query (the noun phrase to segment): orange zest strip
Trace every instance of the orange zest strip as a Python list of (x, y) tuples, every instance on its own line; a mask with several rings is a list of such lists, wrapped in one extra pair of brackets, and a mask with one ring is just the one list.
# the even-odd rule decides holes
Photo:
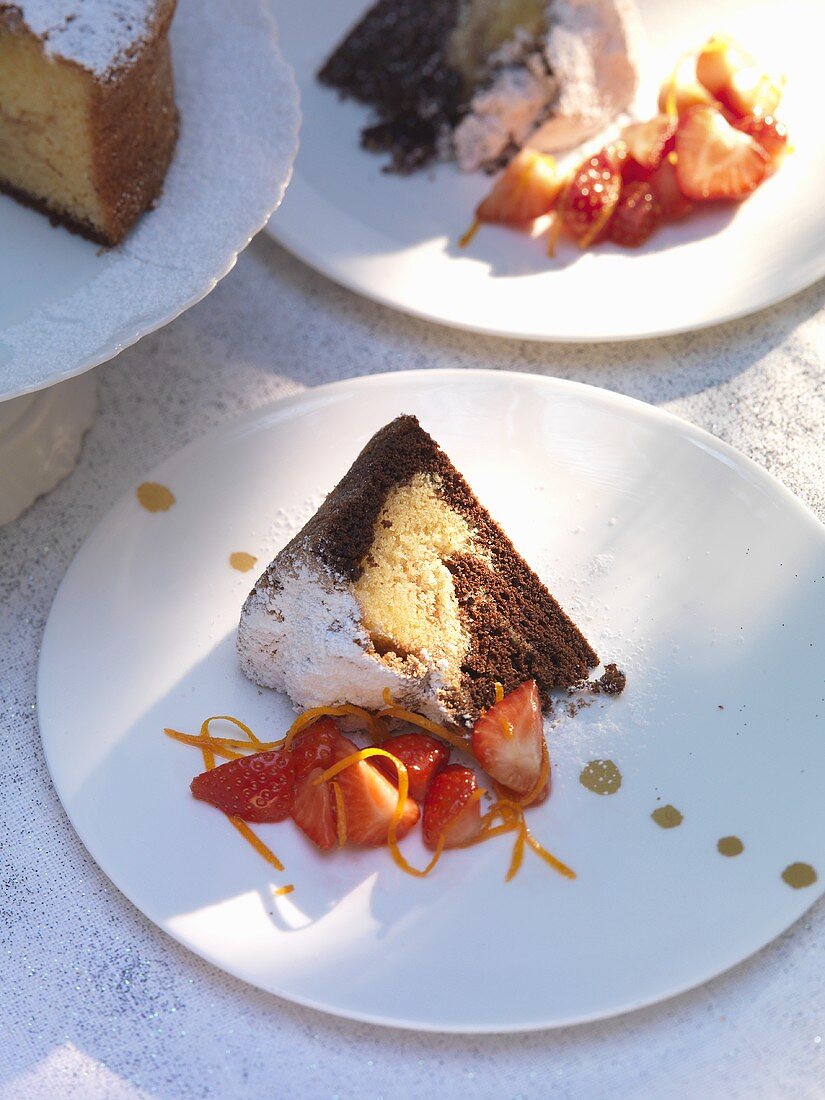
[(467, 231), (459, 238), (458, 243), (459, 247), (464, 248), (468, 246), (476, 236), (481, 224), (479, 220), (475, 219)]
[(379, 737), (384, 733), (383, 725), (377, 725), (377, 719), (370, 711), (352, 704), (343, 704), (334, 706), (311, 708), (296, 718), (287, 732), (283, 742), (284, 749), (290, 750), (296, 736), (319, 719), (323, 717), (338, 717), (348, 715), (354, 715), (363, 719), (368, 726), (374, 730)]
[(522, 822), (515, 842), (509, 868), (505, 877), (505, 881), (508, 882), (512, 880), (518, 872), (522, 864), (524, 852), (526, 829)]
[(313, 781), (317, 785), (331, 780), (338, 774), (355, 763), (373, 757), (379, 756), (389, 760), (396, 766), (398, 782), (398, 795), (395, 809), (388, 825), (388, 845), (393, 859), (397, 866), (407, 873), (416, 877), (424, 877), (432, 871), (440, 859), (444, 846), (443, 834), (439, 839), (435, 853), (424, 869), (418, 869), (411, 865), (400, 850), (397, 838), (397, 827), (403, 815), (408, 796), (409, 786), (407, 767), (389, 752), (378, 747), (367, 747), (349, 755), (331, 766)]
[(396, 718), (424, 729), (461, 751), (470, 751), (470, 744), (468, 740), (421, 715), (394, 704), (388, 696), (388, 691), (384, 690), (385, 699), (387, 706), (378, 712), (378, 718)]
[(172, 739), (187, 744), (193, 745), (201, 748), (214, 755), (216, 753), (229, 759), (238, 759), (246, 755), (225, 747), (224, 742), (213, 742), (213, 738), (202, 738), (180, 732), (166, 727), (163, 732)]
[(206, 770), (212, 770), (215, 766), (215, 755), (213, 750), (209, 745), (212, 739), (209, 729), (208, 719), (201, 727), (202, 735), (207, 744), (202, 747), (202, 754), (204, 766)]
[(547, 255), (552, 258), (555, 254), (562, 227), (562, 222), (560, 216), (553, 211), (547, 233), (547, 243), (546, 247)]
[(336, 810), (336, 822), (338, 842), (339, 849), (345, 846), (347, 835), (346, 810), (340, 784), (333, 779), (330, 784), (332, 788), (335, 800)]
[(284, 866), (281, 862), (274, 854), (259, 838), (245, 822), (239, 818), (227, 815), (229, 821), (260, 855), (278, 871), (284, 871)]
[(212, 737), (209, 727), (212, 722), (219, 721), (226, 721), (240, 729), (254, 745), (260, 745), (261, 743), (259, 739), (247, 725), (235, 717), (227, 715), (219, 715), (206, 718), (202, 724), (200, 733), (202, 737)]
[(526, 827), (524, 833), (527, 844), (546, 862), (556, 871), (569, 879), (574, 879), (577, 877), (575, 871), (558, 859), (541, 845), (530, 832)]
[(502, 716), (498, 716), (499, 725), (504, 735), (507, 739), (512, 739), (515, 735), (515, 731), (511, 722)]
[(287, 895), (293, 892), (295, 888), (293, 884), (286, 884), (280, 887), (279, 887), (273, 891), (274, 896), (282, 896)]

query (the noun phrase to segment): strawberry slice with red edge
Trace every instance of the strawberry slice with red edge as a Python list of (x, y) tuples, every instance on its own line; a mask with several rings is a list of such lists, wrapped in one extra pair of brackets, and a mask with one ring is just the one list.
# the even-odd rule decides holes
[(734, 124), (736, 129), (746, 133), (758, 143), (765, 151), (769, 159), (769, 171), (774, 171), (787, 151), (788, 135), (785, 125), (774, 116), (769, 114), (750, 114), (740, 119)]
[(669, 220), (680, 220), (689, 214), (694, 208), (693, 202), (684, 196), (679, 186), (675, 165), (666, 157), (649, 179), (649, 185), (657, 199), (664, 219)]
[[(339, 784), (345, 815), (347, 842), (357, 845), (376, 846), (387, 844), (389, 825), (397, 806), (398, 792), (394, 784), (367, 760), (360, 760), (350, 765), (337, 774), (333, 781)], [(420, 811), (415, 801), (408, 797), (396, 831), (397, 838), (401, 840), (419, 819)], [(356, 745), (341, 737), (335, 751), (338, 761), (359, 751)]]
[(741, 200), (753, 192), (764, 179), (768, 168), (768, 156), (762, 147), (749, 135), (735, 128), (715, 109), (699, 106), (690, 109), (681, 117), (676, 137), (676, 171), (680, 189), (688, 199), (711, 200), (717, 199)]
[(474, 839), (481, 832), (481, 812), (476, 777), (471, 769), (461, 765), (453, 764), (446, 767), (436, 775), (427, 794), (424, 804), (422, 826), (424, 843), (430, 850), (435, 850), (443, 834), (445, 848), (457, 847)]
[(610, 224), (609, 239), (615, 243), (627, 248), (640, 247), (652, 234), (662, 221), (662, 213), (658, 200), (649, 183), (635, 182), (625, 186)]
[(545, 744), (539, 692), (535, 681), (531, 680), (521, 685), (487, 710), (477, 721), (472, 731), (471, 744), (473, 754), (487, 773), (499, 783), (521, 794), (525, 794), (535, 787), (540, 775)]
[[(447, 764), (450, 754), (449, 748), (435, 739), (424, 734), (408, 733), (391, 737), (381, 743), (380, 747), (397, 758), (406, 766), (409, 783), (409, 795), (418, 802), (422, 802), (433, 779)], [(392, 762), (380, 757), (373, 758), (375, 766), (395, 784), (397, 779), (397, 770)]]
[(327, 782), (319, 784), (315, 782), (323, 773), (323, 767), (314, 767), (309, 770), (297, 787), (292, 813), (292, 819), (305, 835), (321, 850), (329, 850), (337, 844), (338, 836), (332, 789)]
[(677, 127), (677, 118), (661, 112), (648, 121), (629, 124), (621, 131), (621, 138), (626, 144), (629, 158), (643, 169), (654, 170), (661, 164), (671, 138), (675, 135)]
[(575, 239), (581, 248), (586, 248), (600, 239), (618, 202), (622, 183), (621, 168), (627, 152), (623, 145), (612, 145), (604, 148), (598, 153), (581, 164), (559, 196), (557, 210), (564, 227)]
[(326, 769), (336, 761), (336, 747), (342, 736), (336, 723), (331, 718), (321, 718), (296, 737), (289, 750), (293, 763), (296, 781), (300, 782), (313, 769)]
[(227, 814), (252, 823), (281, 822), (291, 815), (295, 794), (295, 777), (293, 763), (289, 754), (279, 750), (270, 750), (229, 761), (195, 777), (189, 785), (194, 798), (210, 803)]

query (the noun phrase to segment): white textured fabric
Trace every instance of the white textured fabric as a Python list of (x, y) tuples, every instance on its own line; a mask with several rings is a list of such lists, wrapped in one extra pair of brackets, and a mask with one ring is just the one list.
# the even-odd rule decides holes
[(463, 365), (512, 368), (576, 378), (653, 402), (704, 426), (768, 468), (825, 518), (824, 390), (825, 328), (821, 285), (764, 314), (712, 331), (648, 344), (554, 347), (477, 337), (427, 325), (364, 301), (314, 275), (265, 237), (256, 240), (232, 273), (207, 300), (100, 371), (101, 410), (73, 477), (0, 534), (0, 782), (0, 1100), (163, 1098), (396, 1098), (410, 1096), (517, 1098), (720, 1098), (805, 1100), (825, 1096), (825, 904), (813, 911), (757, 957), (704, 987), (662, 1005), (598, 1025), (520, 1036), (452, 1037), (411, 1034), (338, 1021), (246, 987), (190, 954), (159, 932), (108, 883), (75, 837), (51, 787), (39, 742), (34, 704), (38, 645), (53, 594), (73, 555), (97, 519), (157, 461), (214, 425), (305, 386), (353, 375), (393, 369)]

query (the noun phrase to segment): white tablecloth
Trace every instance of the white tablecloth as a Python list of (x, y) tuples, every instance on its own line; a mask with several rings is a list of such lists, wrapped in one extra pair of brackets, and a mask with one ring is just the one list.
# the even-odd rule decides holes
[(406, 318), (355, 297), (309, 271), (266, 238), (259, 237), (208, 300), (99, 371), (101, 409), (75, 474), (0, 535), (0, 727), (3, 742), (0, 802), (0, 1090), (1, 1100), (148, 1097), (396, 1098), (400, 1097), (567, 1098), (825, 1098), (825, 905), (821, 903), (774, 944), (734, 971), (680, 998), (606, 1023), (522, 1036), (456, 1037), (406, 1033), (336, 1020), (246, 987), (190, 954), (156, 929), (111, 886), (77, 840), (53, 791), (40, 746), (35, 708), (35, 680), (40, 639), (53, 595), (72, 557), (98, 518), (159, 460), (213, 426), (299, 389), (339, 378), (388, 370), (463, 365), (536, 371), (605, 386), (661, 406), (705, 427), (767, 467), (825, 519), (825, 316), (822, 284), (759, 316), (702, 333), (655, 342), (596, 346), (530, 345), (454, 332)]

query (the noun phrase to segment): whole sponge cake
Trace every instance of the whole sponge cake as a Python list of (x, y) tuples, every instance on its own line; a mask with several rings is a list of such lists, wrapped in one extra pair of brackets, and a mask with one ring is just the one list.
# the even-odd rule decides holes
[(176, 0), (0, 0), (0, 189), (106, 246), (119, 243), (139, 216), (158, 196), (176, 143), (177, 125), (168, 31)]
[(468, 726), (495, 701), (496, 681), (508, 692), (527, 679), (535, 679), (546, 703), (552, 688), (580, 683), (599, 662), (595, 652), (479, 501), (443, 451), (412, 416), (401, 416), (376, 433), (314, 516), (271, 563), (245, 601), (237, 641), (243, 671), (258, 684), (287, 692), (297, 706), (307, 707), (349, 702), (372, 708), (383, 706), (386, 688), (394, 700), (438, 720)]

